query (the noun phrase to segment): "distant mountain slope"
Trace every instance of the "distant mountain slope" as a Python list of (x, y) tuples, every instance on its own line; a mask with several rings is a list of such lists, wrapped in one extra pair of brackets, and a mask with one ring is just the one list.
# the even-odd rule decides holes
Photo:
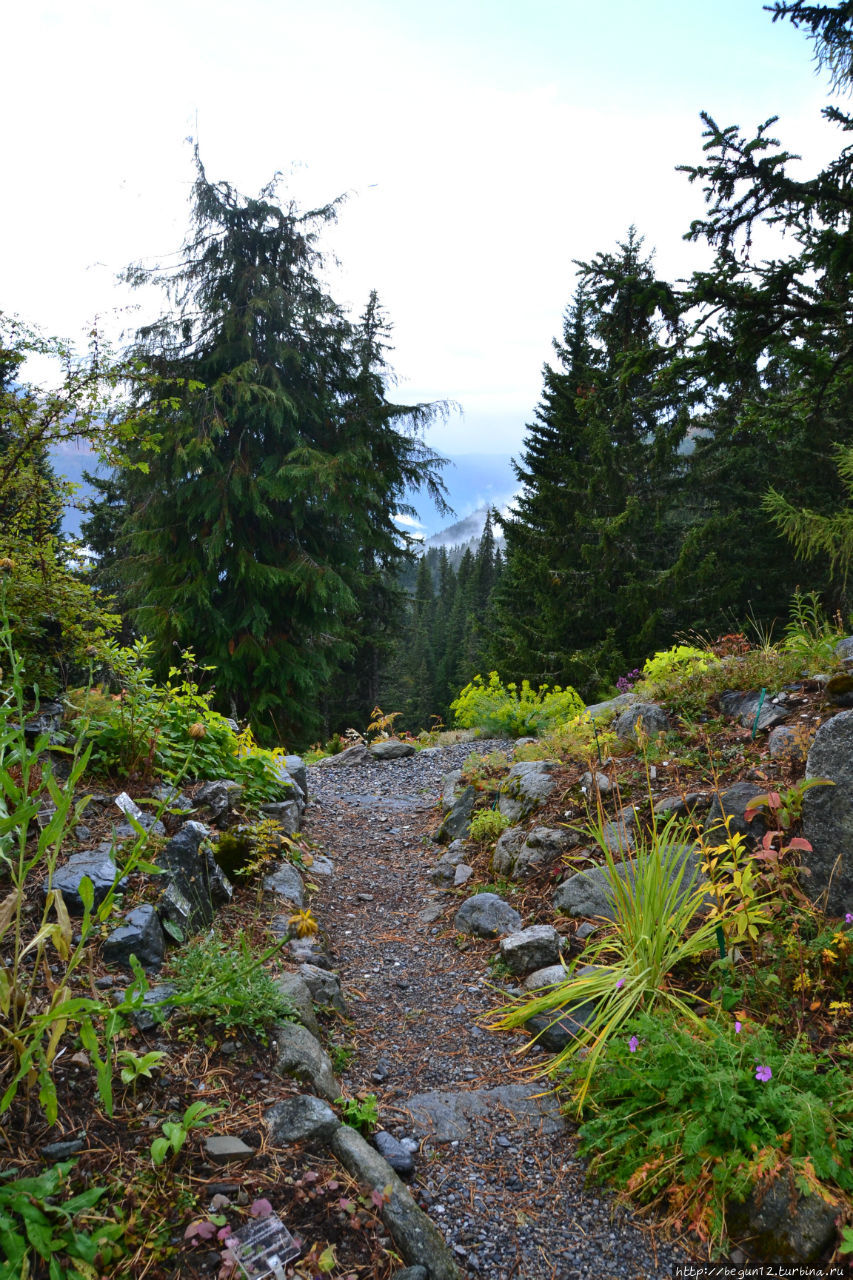
[[(448, 501), (456, 517), (456, 522), (448, 526), (447, 517), (442, 517), (422, 494), (407, 494), (407, 499), (418, 512), (418, 524), (405, 524), (411, 532), (420, 534), (430, 546), (435, 536), (447, 546), (479, 537), (482, 532), (486, 509), (493, 506), (502, 509), (511, 499), (518, 487), (511, 465), (512, 459), (510, 454), (469, 453), (451, 456), (443, 474), (448, 491)], [(473, 522), (469, 529), (462, 528), (470, 518)]]
[[(463, 519), (432, 535), (425, 540), (425, 546), (430, 547), (464, 547), (465, 545), (478, 543), (483, 533), (487, 513), (492, 507), (482, 506), (471, 513)], [(502, 540), (499, 531), (495, 529), (495, 536), (498, 541)]]

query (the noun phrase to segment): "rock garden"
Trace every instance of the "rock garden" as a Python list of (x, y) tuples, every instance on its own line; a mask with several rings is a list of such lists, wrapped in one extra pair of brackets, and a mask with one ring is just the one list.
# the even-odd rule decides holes
[[(312, 761), (262, 749), (184, 683), (159, 700), (139, 662), (124, 698), (26, 704), (16, 682), (0, 718), (2, 1061), (0, 1065), (0, 1224), (6, 1277), (172, 1277), (262, 1275), (413, 1280), (665, 1277), (681, 1262), (845, 1269), (853, 1244), (853, 870), (852, 715), (844, 645), (807, 635), (796, 651), (728, 644), (657, 655), (633, 690), (545, 725), (516, 715), (503, 734), (500, 719), (519, 699), (493, 682), (476, 690), (478, 728), (416, 744), (386, 735)], [(3, 665), (16, 665), (7, 634)]]

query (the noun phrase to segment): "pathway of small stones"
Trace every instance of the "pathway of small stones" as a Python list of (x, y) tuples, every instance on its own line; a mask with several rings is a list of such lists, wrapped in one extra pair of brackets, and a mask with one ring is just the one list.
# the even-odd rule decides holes
[[(483, 1115), (466, 1121), (456, 1095), (510, 1085), (524, 1099), (544, 1088), (523, 1075), (513, 1051), (522, 1041), (484, 1030), (478, 1021), (499, 1002), (481, 948), (459, 953), (452, 918), (461, 898), (437, 891), (426, 876), (439, 851), (425, 836), (437, 825), (436, 803), (443, 773), (460, 766), (472, 748), (461, 743), (397, 761), (344, 768), (312, 768), (305, 830), (335, 862), (335, 876), (320, 883), (316, 907), (347, 993), (355, 1027), (345, 1036), (358, 1046), (342, 1078), (350, 1093), (369, 1090), (378, 1096), (382, 1126), (416, 1150), (412, 1192), (442, 1230), (464, 1274), (496, 1280), (656, 1280), (671, 1276), (676, 1263), (691, 1260), (682, 1249), (662, 1243), (606, 1192), (585, 1186), (585, 1171), (569, 1131), (558, 1116), (538, 1113), (540, 1104), (525, 1106), (487, 1096)], [(434, 1091), (449, 1095), (443, 1131), (413, 1120), (408, 1105), (414, 1096)], [(478, 743), (476, 750), (489, 751), (507, 743)]]

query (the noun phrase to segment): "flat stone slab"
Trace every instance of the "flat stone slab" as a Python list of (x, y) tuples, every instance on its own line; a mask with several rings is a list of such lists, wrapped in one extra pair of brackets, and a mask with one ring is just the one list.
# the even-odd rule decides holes
[(497, 1117), (514, 1121), (517, 1125), (544, 1134), (564, 1133), (566, 1127), (557, 1099), (552, 1093), (536, 1096), (537, 1085), (515, 1084), (488, 1089), (459, 1092), (430, 1091), (411, 1097), (405, 1105), (412, 1117), (414, 1131), (437, 1142), (449, 1142), (469, 1136), (473, 1122), (482, 1121), (490, 1123)]
[(204, 1144), (205, 1152), (209, 1159), (215, 1163), (222, 1164), (251, 1158), (255, 1155), (255, 1151), (240, 1139), (228, 1136), (214, 1136), (206, 1139)]

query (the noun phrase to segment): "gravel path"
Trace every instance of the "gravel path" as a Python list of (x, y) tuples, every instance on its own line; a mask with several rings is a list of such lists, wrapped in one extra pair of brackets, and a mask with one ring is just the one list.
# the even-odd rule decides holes
[[(513, 1052), (520, 1040), (484, 1031), (477, 1021), (500, 1002), (485, 964), (495, 944), (477, 943), (460, 953), (452, 919), (460, 896), (436, 890), (425, 875), (439, 855), (426, 835), (438, 824), (436, 805), (444, 772), (460, 766), (473, 747), (461, 743), (390, 763), (311, 769), (305, 830), (335, 862), (335, 876), (320, 883), (316, 906), (350, 1002), (355, 1027), (346, 1035), (358, 1046), (343, 1078), (349, 1092), (372, 1091), (378, 1096), (382, 1124), (398, 1138), (419, 1139), (412, 1190), (453, 1246), (463, 1274), (498, 1280), (662, 1280), (690, 1256), (657, 1240), (605, 1192), (584, 1187), (584, 1165), (576, 1153), (569, 1129), (550, 1105), (523, 1102), (544, 1087), (530, 1083)], [(406, 1107), (409, 1100), (430, 1090), (453, 1096), (426, 1102), (445, 1122), (443, 1135), (424, 1121), (424, 1106)], [(477, 752), (508, 747), (504, 742), (477, 742)], [(507, 1094), (480, 1096), (480, 1091), (515, 1085)]]

